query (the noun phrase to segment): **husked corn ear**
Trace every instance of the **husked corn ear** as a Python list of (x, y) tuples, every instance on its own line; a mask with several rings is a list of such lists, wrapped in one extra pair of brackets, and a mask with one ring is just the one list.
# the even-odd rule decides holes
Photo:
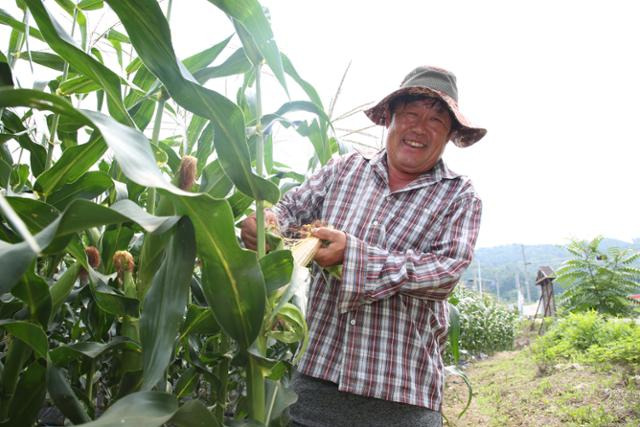
[(296, 242), (290, 249), (293, 255), (294, 261), (297, 265), (306, 266), (312, 261), (314, 257), (321, 245), (321, 241), (317, 237), (310, 236)]

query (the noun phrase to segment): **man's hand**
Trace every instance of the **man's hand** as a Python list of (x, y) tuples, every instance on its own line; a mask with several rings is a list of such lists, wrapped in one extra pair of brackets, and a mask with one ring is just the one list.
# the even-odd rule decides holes
[(325, 244), (319, 249), (314, 258), (314, 259), (320, 266), (325, 267), (342, 264), (344, 257), (344, 253), (346, 245), (346, 235), (344, 232), (330, 228), (322, 227), (312, 229), (312, 235), (324, 241)]
[[(256, 219), (255, 214), (252, 214), (243, 221), (241, 227), (241, 237), (245, 245), (248, 249), (257, 250), (257, 223)], [(274, 225), (277, 227), (278, 223), (276, 215), (272, 211), (265, 210), (265, 225)]]

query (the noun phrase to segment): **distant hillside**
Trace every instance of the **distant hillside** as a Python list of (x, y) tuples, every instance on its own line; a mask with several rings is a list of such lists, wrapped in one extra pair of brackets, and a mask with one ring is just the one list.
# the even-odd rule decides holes
[[(486, 248), (476, 249), (474, 261), (462, 277), (465, 284), (470, 287), (477, 286), (479, 273), (482, 278), (483, 290), (496, 295), (499, 293), (502, 300), (513, 302), (517, 300), (516, 281), (516, 275), (518, 275), (525, 299), (526, 295), (525, 280), (529, 286), (530, 301), (536, 301), (539, 297), (538, 288), (534, 284), (537, 271), (540, 266), (550, 266), (555, 270), (560, 267), (563, 262), (570, 258), (569, 253), (563, 245), (524, 245), (512, 244)], [(605, 249), (610, 247), (629, 248), (640, 250), (640, 239), (634, 239), (633, 243), (612, 239), (605, 238), (602, 242), (600, 247)], [(557, 288), (556, 293), (562, 292), (562, 288)], [(526, 276), (524, 262), (526, 258)]]

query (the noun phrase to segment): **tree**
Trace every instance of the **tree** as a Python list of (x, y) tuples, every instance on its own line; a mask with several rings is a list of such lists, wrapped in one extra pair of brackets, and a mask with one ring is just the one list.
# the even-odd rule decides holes
[(599, 235), (590, 242), (584, 241), (572, 241), (567, 248), (574, 257), (565, 262), (558, 271), (557, 282), (566, 289), (561, 297), (562, 306), (570, 312), (579, 312), (591, 310), (595, 310), (601, 313), (619, 317), (633, 315), (635, 311), (632, 301), (627, 297), (639, 289), (640, 269), (636, 267), (636, 262), (640, 257), (640, 252), (629, 249), (611, 248), (605, 251), (598, 248), (603, 238)]

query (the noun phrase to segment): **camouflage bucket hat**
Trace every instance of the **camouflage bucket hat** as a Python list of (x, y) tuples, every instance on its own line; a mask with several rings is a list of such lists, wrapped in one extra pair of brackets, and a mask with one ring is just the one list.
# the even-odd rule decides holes
[(406, 76), (398, 89), (384, 98), (375, 106), (364, 112), (376, 125), (386, 125), (385, 118), (391, 102), (394, 98), (405, 95), (421, 95), (439, 98), (445, 102), (457, 123), (451, 138), (454, 144), (460, 147), (468, 147), (481, 139), (487, 133), (486, 129), (475, 127), (463, 116), (458, 107), (458, 95), (455, 75), (447, 70), (428, 66), (422, 66), (413, 70)]

